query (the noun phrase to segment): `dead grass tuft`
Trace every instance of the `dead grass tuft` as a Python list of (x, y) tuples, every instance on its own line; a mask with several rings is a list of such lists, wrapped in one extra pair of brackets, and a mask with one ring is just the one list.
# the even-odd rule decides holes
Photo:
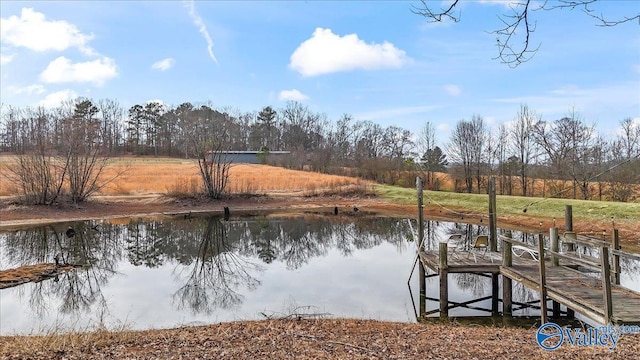
[[(128, 343), (135, 339), (136, 333), (123, 328), (110, 331), (102, 326), (96, 329), (85, 329), (85, 331), (74, 331), (66, 332), (59, 328), (53, 328), (40, 335), (16, 336), (8, 336), (0, 341), (0, 357), (8, 359), (26, 359), (30, 358), (37, 359), (67, 358), (66, 354), (90, 354), (95, 353), (101, 349), (119, 343)], [(81, 356), (77, 358), (83, 358), (86, 356)]]

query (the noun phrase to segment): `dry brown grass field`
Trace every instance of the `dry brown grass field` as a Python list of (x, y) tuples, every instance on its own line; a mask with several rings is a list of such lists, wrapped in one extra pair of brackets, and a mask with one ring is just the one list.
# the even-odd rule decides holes
[[(202, 190), (202, 185), (197, 164), (194, 160), (168, 158), (112, 158), (101, 176), (106, 179), (115, 178), (110, 183), (99, 191), (96, 195), (125, 195), (162, 194), (178, 196), (193, 196)], [(233, 164), (230, 170), (230, 176), (227, 191), (232, 194), (247, 194), (260, 195), (264, 194), (291, 193), (305, 195), (324, 194), (332, 192), (336, 192), (354, 187), (362, 188), (367, 186), (368, 182), (351, 177), (322, 174), (312, 172), (292, 170), (272, 166), (255, 164)], [(0, 196), (10, 196), (18, 194), (18, 188), (3, 179), (3, 184), (0, 188)], [(0, 162), (7, 163), (11, 161), (11, 157), (0, 157)]]

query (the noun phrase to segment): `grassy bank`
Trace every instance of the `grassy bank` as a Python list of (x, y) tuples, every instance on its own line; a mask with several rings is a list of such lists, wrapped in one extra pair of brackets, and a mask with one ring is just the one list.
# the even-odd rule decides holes
[[(566, 205), (572, 205), (574, 217), (584, 221), (594, 221), (611, 223), (612, 216), (615, 221), (635, 221), (640, 232), (640, 203), (627, 203), (603, 201), (580, 200), (547, 198), (536, 198), (517, 196), (498, 195), (496, 199), (497, 208), (499, 217), (520, 216), (527, 216), (550, 219), (555, 218), (560, 222), (564, 217)], [(488, 214), (488, 194), (472, 194), (432, 191), (424, 190), (424, 203), (426, 207), (436, 207), (441, 209), (443, 213), (459, 213), (484, 215)], [(416, 190), (383, 185), (375, 185), (374, 192), (384, 199), (405, 205), (416, 204)]]

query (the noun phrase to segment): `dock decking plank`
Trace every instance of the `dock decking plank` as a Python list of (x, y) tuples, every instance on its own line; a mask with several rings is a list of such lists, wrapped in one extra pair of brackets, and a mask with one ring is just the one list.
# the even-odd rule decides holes
[[(548, 260), (545, 267), (547, 297), (552, 299), (599, 323), (605, 323), (604, 314), (604, 301), (601, 279), (579, 271), (566, 265), (552, 266)], [(449, 255), (447, 259), (447, 273), (485, 273), (500, 274), (521, 283), (532, 290), (539, 291), (539, 265), (537, 261), (514, 257), (512, 267), (502, 267), (502, 255), (498, 253), (476, 254), (476, 258), (463, 252), (457, 252)], [(613, 303), (613, 322), (619, 324), (640, 324), (640, 294), (618, 285), (611, 285), (611, 292)], [(420, 259), (424, 266), (437, 273), (439, 272), (439, 255), (437, 250), (419, 251)]]

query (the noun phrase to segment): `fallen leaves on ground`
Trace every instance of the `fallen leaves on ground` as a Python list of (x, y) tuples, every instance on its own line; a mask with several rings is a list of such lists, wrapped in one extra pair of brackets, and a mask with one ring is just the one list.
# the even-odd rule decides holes
[(527, 359), (531, 358), (544, 359), (633, 359), (640, 355), (640, 334), (623, 335), (613, 352), (602, 346), (577, 347), (565, 343), (557, 351), (542, 350), (535, 341), (536, 330), (532, 329), (434, 324), (399, 323), (370, 320), (339, 319), (304, 319), (300, 320), (278, 320), (242, 321), (203, 326), (160, 330), (80, 333), (39, 336), (0, 336), (0, 358), (5, 359)]

